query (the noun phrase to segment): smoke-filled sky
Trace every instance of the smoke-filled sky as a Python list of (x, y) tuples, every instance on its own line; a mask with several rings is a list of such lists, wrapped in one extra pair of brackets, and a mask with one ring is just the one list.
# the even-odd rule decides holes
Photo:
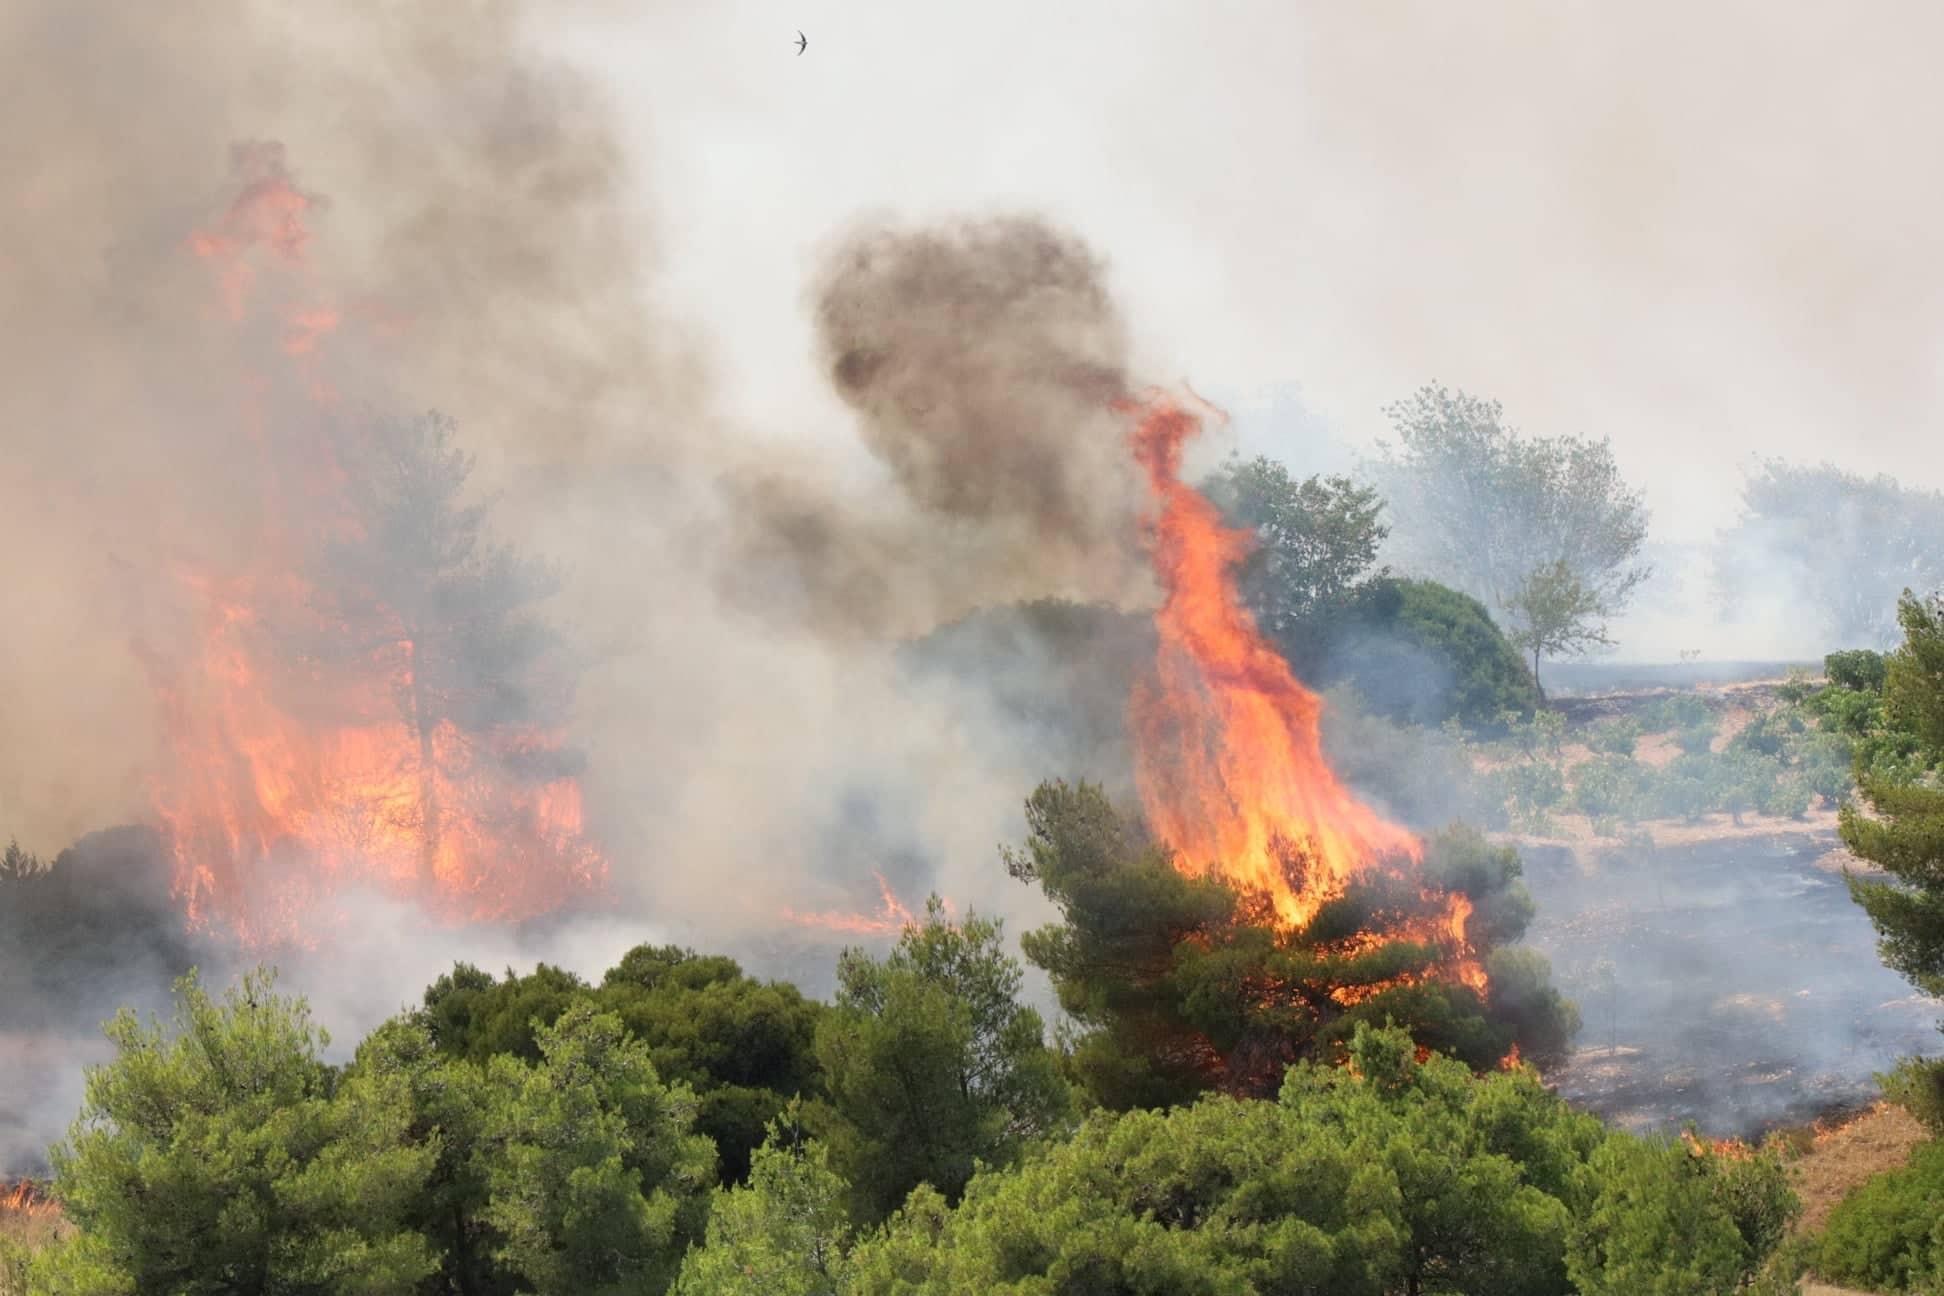
[(1020, 205), (1053, 214), (1101, 252), (1152, 372), (1229, 390), (1293, 381), (1338, 434), (1357, 443), (1383, 431), (1380, 408), (1430, 378), (1499, 398), (1522, 430), (1612, 436), (1625, 471), (1645, 485), (1662, 539), (1701, 539), (1728, 518), (1740, 466), (1757, 452), (1896, 473), (1914, 484), (1944, 486), (1939, 350), (1944, 326), (1944, 263), (1933, 252), (1944, 192), (1936, 130), (1944, 95), (1928, 57), (1944, 27), (1935, 6), (1642, 3), (1319, 3), (914, 5), (885, 0), (736, 0), (599, 25), (585, 45), (614, 79), (629, 146), (651, 155), (668, 290), (710, 334), (727, 406), (792, 436), (819, 437), (835, 411), (815, 364), (798, 286), (832, 230), (865, 210), (928, 214)]

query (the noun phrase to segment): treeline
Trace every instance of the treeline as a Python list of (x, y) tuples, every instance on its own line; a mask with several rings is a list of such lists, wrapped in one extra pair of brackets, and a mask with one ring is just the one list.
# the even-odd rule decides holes
[[(1794, 1207), (1776, 1158), (1615, 1134), (1551, 1096), (1528, 1068), (1483, 1073), (1420, 1048), (1403, 1028), (1356, 1024), (1339, 1066), (1298, 1062), (1264, 1099), (1211, 1094), (1166, 1109), (1094, 1107), (1016, 994), (1018, 972), (987, 923), (945, 924), (935, 909), (887, 958), (848, 954), (836, 1002), (820, 1009), (719, 959), (644, 946), (592, 988), (545, 976), (482, 983), (463, 970), (363, 1041), (349, 1065), (328, 1067), (305, 1007), (256, 974), (219, 1001), (188, 979), (172, 1031), (116, 1021), (117, 1060), (91, 1074), (83, 1118), (57, 1154), (55, 1188), (78, 1232), (23, 1265), (27, 1290), (52, 1293), (716, 1293), (755, 1296), (1052, 1291), (1222, 1293), (1606, 1293), (1731, 1291), (1762, 1265)], [(725, 1110), (772, 1108), (744, 1176), (733, 1169), (744, 1126)], [(725, 1045), (740, 1036), (773, 1061), (760, 1075)], [(563, 989), (551, 1020), (518, 1014)], [(722, 1142), (697, 1131), (713, 1109)]]
[(1028, 802), (1030, 837), (1005, 863), (1052, 899), (1061, 919), (1024, 937), (1026, 955), (1049, 973), (1070, 1022), (1050, 1039), (995, 922), (931, 905), (887, 955), (846, 952), (827, 1005), (712, 955), (644, 945), (591, 985), (555, 967), (496, 978), (462, 964), (333, 1067), (305, 1007), (258, 972), (219, 999), (188, 978), (171, 1028), (115, 1020), (116, 1059), (90, 1074), (82, 1117), (54, 1154), (54, 1189), (76, 1232), (16, 1266), (30, 1290), (51, 1293), (716, 1293), (811, 1294), (1011, 1292), (1321, 1293), (1730, 1291), (1760, 1268), (1794, 1209), (1777, 1158), (1616, 1134), (1560, 1103), (1509, 1052), (1545, 1062), (1562, 1055), (1577, 1020), (1531, 952), (1512, 946), (1532, 914), (1513, 854), (1461, 829), (1427, 843), (1426, 875), (1474, 904), (1469, 930), (1492, 981), (1482, 992), (1436, 974), (1450, 951), (1404, 939), (1378, 945), (1350, 937), (1425, 900), (1380, 879), (1353, 887), (1299, 934), (1276, 930), (1259, 898), (1180, 873), (1097, 788), (1049, 783)]

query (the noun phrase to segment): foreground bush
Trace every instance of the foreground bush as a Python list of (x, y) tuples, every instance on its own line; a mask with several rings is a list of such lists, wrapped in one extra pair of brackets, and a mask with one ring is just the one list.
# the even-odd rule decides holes
[(1525, 1070), (1475, 1079), (1464, 1066), (1435, 1056), (1419, 1063), (1409, 1037), (1399, 1030), (1360, 1028), (1350, 1044), (1350, 1069), (1294, 1067), (1274, 1102), (1212, 1097), (1173, 1111), (1094, 1116), (1075, 1138), (1012, 1173), (980, 1175), (956, 1210), (921, 1189), (884, 1232), (862, 1243), (850, 1257), (846, 1296), (952, 1296), (972, 1292), (1012, 1296), (1058, 1292), (1371, 1296), (1425, 1292), (1481, 1296), (1556, 1296), (1573, 1290), (1648, 1296), (1731, 1291), (1762, 1262), (1792, 1209), (1779, 1164), (1765, 1157), (1734, 1164), (1695, 1149), (1635, 1141), (1570, 1110)]
[(67, 1142), (55, 1150), (55, 1191), (80, 1233), (32, 1262), (34, 1290), (90, 1296), (250, 1292), (289, 1296), (457, 1291), (496, 1296), (661, 1291), (702, 1227), (715, 1165), (708, 1142), (689, 1133), (693, 1098), (659, 1082), (643, 1046), (627, 1037), (619, 1021), (580, 1005), (538, 1032), (536, 1062), (498, 1055), (486, 1067), (439, 1058), (423, 1025), (405, 1018), (380, 1027), (341, 1074), (318, 1060), (325, 1036), (312, 1026), (303, 1000), (274, 996), (268, 975), (254, 975), (219, 1005), (191, 978), (181, 983), (175, 1030), (143, 1029), (126, 1013), (110, 1027), (118, 1056), (88, 1075), (86, 1105)]
[(1929, 1283), (1944, 1283), (1944, 1142), (1934, 1141), (1918, 1146), (1907, 1166), (1875, 1176), (1837, 1205), (1827, 1222), (1817, 1263), (1818, 1272), (1832, 1281), (1879, 1290), (1903, 1291)]

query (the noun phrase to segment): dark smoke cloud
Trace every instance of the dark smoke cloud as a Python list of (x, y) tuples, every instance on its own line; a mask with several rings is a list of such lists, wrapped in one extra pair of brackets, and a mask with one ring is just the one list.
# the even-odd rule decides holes
[(856, 231), (827, 256), (814, 298), (819, 355), (834, 388), (856, 415), (858, 435), (887, 480), (880, 491), (844, 493), (831, 482), (772, 470), (743, 476), (736, 489), (752, 523), (744, 554), (753, 564), (732, 572), (744, 598), (755, 592), (772, 608), (779, 587), (801, 595), (782, 605), (822, 627), (872, 632), (924, 630), (992, 602), (1050, 594), (1115, 598), (1138, 594), (1137, 486), (1126, 449), (1126, 425), (1109, 407), (1128, 390), (1126, 331), (1098, 258), (1074, 236), (1033, 218), (1012, 217), (917, 229), (871, 228)]

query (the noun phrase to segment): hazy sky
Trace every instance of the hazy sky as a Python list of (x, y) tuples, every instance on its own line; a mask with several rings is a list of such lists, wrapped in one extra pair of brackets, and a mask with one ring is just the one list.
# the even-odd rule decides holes
[(1029, 208), (1063, 221), (1105, 254), (1155, 378), (1230, 389), (1291, 382), (1337, 435), (1357, 444), (1383, 431), (1380, 406), (1431, 378), (1500, 398), (1516, 427), (1612, 436), (1626, 469), (1648, 489), (1660, 539), (1702, 538), (1724, 519), (1737, 471), (1755, 453), (1822, 459), (1944, 486), (1937, 435), (1941, 271), (1933, 254), (1944, 87), (1931, 67), (1944, 16), (1931, 5), (1537, 4), (987, 2), (973, 7), (885, 0), (721, 0), (636, 18), (614, 11), (566, 37), (611, 74), (663, 246), (663, 293), (709, 336), (725, 409), (777, 435), (845, 435), (835, 400), (816, 374), (802, 284), (828, 238), (854, 217)]

